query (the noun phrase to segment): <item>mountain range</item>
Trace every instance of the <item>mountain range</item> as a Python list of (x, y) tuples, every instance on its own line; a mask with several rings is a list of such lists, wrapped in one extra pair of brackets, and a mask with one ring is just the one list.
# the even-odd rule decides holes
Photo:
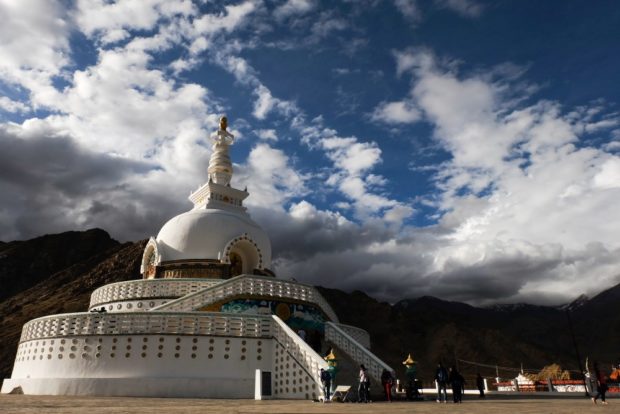
[[(425, 381), (432, 380), (435, 367), (440, 360), (447, 365), (457, 365), (467, 378), (478, 372), (490, 377), (514, 378), (520, 368), (536, 371), (552, 363), (558, 363), (565, 369), (578, 370), (577, 348), (581, 356), (581, 364), (587, 356), (590, 362), (597, 360), (605, 365), (618, 362), (620, 355), (620, 284), (590, 299), (582, 295), (568, 305), (556, 307), (521, 304), (499, 305), (483, 308), (426, 296), (402, 300), (393, 304), (378, 301), (361, 291), (345, 292), (325, 287), (317, 287), (337, 313), (341, 322), (361, 327), (371, 333), (372, 351), (394, 368), (401, 377), (403, 372), (402, 362), (410, 352), (418, 363), (419, 375)], [(141, 257), (146, 241), (119, 243), (102, 229), (47, 235), (24, 241), (0, 242), (0, 378), (10, 377), (22, 325), (31, 319), (57, 313), (86, 311), (93, 290), (104, 284), (140, 278), (139, 269)]]

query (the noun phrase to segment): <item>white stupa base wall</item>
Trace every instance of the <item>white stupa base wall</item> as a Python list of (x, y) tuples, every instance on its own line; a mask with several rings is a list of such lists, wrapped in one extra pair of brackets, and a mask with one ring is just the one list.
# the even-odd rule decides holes
[[(325, 361), (275, 315), (271, 317), (200, 313), (184, 314), (153, 313), (137, 313), (93, 315), (89, 314), (59, 315), (36, 320), (25, 327), (18, 350), (11, 378), (3, 380), (1, 393), (10, 393), (19, 388), (22, 393), (33, 395), (87, 395), (110, 396), (219, 398), (255, 398), (256, 370), (267, 373), (263, 398), (292, 399), (316, 399), (320, 397), (319, 368), (327, 368)], [(220, 335), (150, 333), (130, 334), (112, 333), (116, 331), (188, 331), (191, 324), (197, 330), (216, 330)], [(75, 331), (102, 331), (106, 334), (70, 335)], [(57, 332), (55, 337), (40, 337), (51, 332)]]
[(249, 378), (110, 378), (35, 378), (5, 379), (2, 385), (2, 393), (9, 393), (19, 386), (26, 395), (75, 395), (108, 396), (153, 397), (201, 398), (252, 399), (255, 393), (255, 376)]

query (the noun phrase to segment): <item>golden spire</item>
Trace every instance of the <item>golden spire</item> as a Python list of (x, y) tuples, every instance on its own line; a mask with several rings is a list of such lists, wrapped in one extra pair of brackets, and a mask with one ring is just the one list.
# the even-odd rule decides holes
[(227, 129), (227, 118), (226, 116), (222, 116), (219, 121), (219, 124), (220, 130), (226, 131)]
[(416, 362), (412, 359), (411, 354), (408, 354), (407, 360), (403, 361), (403, 365), (412, 365)]
[(337, 359), (333, 351), (333, 349), (330, 349), (330, 354), (323, 358), (327, 361), (332, 361)]

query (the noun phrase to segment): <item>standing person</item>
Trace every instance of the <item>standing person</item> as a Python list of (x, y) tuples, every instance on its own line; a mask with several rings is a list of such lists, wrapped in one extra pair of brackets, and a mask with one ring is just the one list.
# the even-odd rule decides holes
[(330, 372), (321, 368), (320, 373), (320, 377), (323, 387), (324, 398), (323, 402), (325, 403), (325, 402), (330, 400), (331, 386), (331, 377)]
[(381, 376), (381, 380), (385, 395), (385, 397), (388, 402), (392, 402), (392, 396), (391, 391), (394, 381), (392, 375), (388, 370), (384, 369)]
[(369, 398), (368, 391), (369, 379), (368, 375), (367, 370), (362, 363), (360, 366), (359, 376), (358, 397), (358, 402), (368, 403)]
[(462, 403), (462, 395), (464, 384), (464, 380), (463, 376), (459, 373), (455, 367), (450, 367), (448, 381), (451, 385), (453, 393), (453, 403)]
[(438, 403), (442, 402), (445, 403), (447, 402), (447, 389), (448, 373), (445, 367), (439, 361), (436, 372), (435, 379), (437, 386), (438, 393), (437, 398)]
[(306, 342), (306, 331), (303, 329), (299, 329), (297, 333), (300, 338), (305, 342)]
[(476, 381), (476, 385), (479, 391), (479, 398), (485, 398), (485, 394), (484, 391), (485, 389), (484, 380), (479, 372), (477, 374)]
[(607, 383), (607, 379), (604, 371), (600, 370), (596, 361), (594, 367), (597, 385), (597, 393), (595, 397), (592, 397), (592, 401), (595, 405), (597, 400), (600, 396), (603, 405), (607, 405), (605, 395), (608, 388)]

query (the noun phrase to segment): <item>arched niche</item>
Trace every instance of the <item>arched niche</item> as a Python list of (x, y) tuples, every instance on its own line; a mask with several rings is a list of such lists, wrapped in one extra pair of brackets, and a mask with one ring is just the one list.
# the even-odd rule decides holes
[(226, 245), (221, 262), (226, 263), (231, 265), (231, 276), (236, 276), (240, 274), (252, 274), (255, 269), (263, 270), (262, 253), (257, 244), (248, 234), (244, 234), (233, 239)]
[(160, 260), (159, 255), (157, 243), (154, 238), (151, 237), (145, 248), (142, 258), (140, 271), (143, 275), (143, 279), (151, 279), (155, 277), (156, 272), (156, 268)]

